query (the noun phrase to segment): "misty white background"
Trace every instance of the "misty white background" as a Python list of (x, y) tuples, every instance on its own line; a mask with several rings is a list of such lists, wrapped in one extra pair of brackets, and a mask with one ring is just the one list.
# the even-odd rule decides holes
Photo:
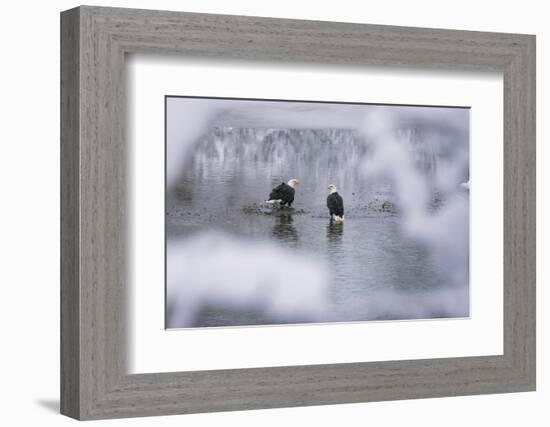
[[(2, 60), (0, 68), (1, 144), (0, 164), (1, 202), (0, 217), (1, 283), (3, 292), (1, 302), (2, 345), (0, 356), (3, 370), (0, 390), (2, 406), (0, 417), (2, 424), (11, 426), (26, 425), (56, 426), (71, 425), (74, 421), (57, 415), (59, 371), (59, 290), (59, 11), (80, 4), (74, 1), (28, 2), (5, 2), (2, 11)], [(530, 0), (518, 2), (463, 0), (459, 2), (409, 1), (360, 2), (353, 0), (333, 2), (282, 0), (261, 2), (252, 0), (98, 1), (93, 4), (101, 5), (311, 19), (493, 31), (536, 33), (538, 48), (538, 220), (538, 392), (344, 405), (108, 421), (102, 424), (135, 426), (164, 425), (208, 426), (227, 425), (252, 426), (306, 425), (325, 426), (341, 425), (352, 426), (376, 425), (409, 427), (490, 425), (503, 426), (548, 426), (550, 393), (550, 373), (544, 360), (548, 359), (550, 338), (546, 324), (550, 322), (549, 293), (544, 286), (549, 283), (550, 271), (544, 264), (550, 255), (548, 222), (543, 221), (550, 216), (550, 200), (546, 183), (550, 178), (549, 168), (543, 169), (550, 161), (550, 149), (543, 143), (549, 139), (549, 126), (542, 119), (550, 117), (548, 78), (550, 74), (550, 33), (545, 2)]]

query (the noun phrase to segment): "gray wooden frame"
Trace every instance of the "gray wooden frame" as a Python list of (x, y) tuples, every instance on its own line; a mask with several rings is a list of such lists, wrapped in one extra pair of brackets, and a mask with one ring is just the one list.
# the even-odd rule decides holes
[[(535, 36), (525, 35), (385, 26), (94, 7), (84, 6), (61, 13), (61, 413), (79, 419), (93, 419), (297, 406), (492, 393), (535, 390)], [(126, 247), (125, 101), (124, 54), (132, 52), (162, 53), (195, 56), (337, 64), (349, 66), (374, 65), (421, 67), (455, 70), (490, 70), (504, 73), (504, 355), (493, 356), (357, 363), (128, 375), (125, 369), (125, 290), (127, 274)]]

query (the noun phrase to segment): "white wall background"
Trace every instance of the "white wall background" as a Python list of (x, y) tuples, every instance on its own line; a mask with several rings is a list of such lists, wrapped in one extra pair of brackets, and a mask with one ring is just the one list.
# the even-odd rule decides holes
[[(2, 406), (0, 413), (1, 424), (11, 426), (23, 425), (62, 426), (73, 422), (58, 414), (59, 340), (59, 79), (59, 11), (76, 6), (78, 1), (47, 1), (5, 2), (2, 6), (0, 84), (0, 201), (0, 270), (2, 290), (0, 313), (2, 332), (0, 391)], [(352, 426), (367, 425), (441, 427), (476, 425), (516, 426), (520, 424), (545, 427), (549, 423), (550, 373), (545, 362), (549, 355), (550, 336), (547, 325), (550, 319), (550, 292), (543, 286), (549, 283), (550, 270), (543, 265), (549, 256), (548, 222), (543, 221), (550, 216), (550, 200), (546, 184), (550, 178), (550, 168), (543, 169), (550, 160), (548, 144), (549, 126), (542, 120), (550, 115), (548, 80), (550, 73), (550, 30), (545, 2), (533, 0), (513, 1), (493, 1), (465, 0), (450, 2), (424, 0), (363, 2), (351, 0), (327, 1), (297, 0), (182, 0), (97, 1), (97, 5), (295, 18), (537, 34), (538, 76), (538, 261), (538, 392), (527, 393), (314, 407), (109, 421), (109, 425), (132, 426), (160, 425), (215, 426), (219, 425), (264, 426), (311, 424), (323, 426), (341, 425)]]

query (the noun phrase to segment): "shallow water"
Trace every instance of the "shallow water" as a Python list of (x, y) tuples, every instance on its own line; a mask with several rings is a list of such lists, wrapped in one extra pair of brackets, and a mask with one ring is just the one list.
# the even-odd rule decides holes
[[(226, 220), (222, 223), (185, 225), (185, 219), (171, 218), (170, 228), (174, 234), (179, 233), (192, 235), (212, 226), (229, 231), (236, 236), (260, 242), (271, 241), (289, 250), (312, 254), (321, 259), (330, 272), (329, 303), (330, 311), (326, 313), (326, 321), (349, 321), (408, 317), (407, 312), (392, 312), (390, 307), (375, 307), (372, 302), (387, 291), (403, 295), (421, 294), (444, 287), (444, 279), (421, 244), (406, 239), (400, 234), (399, 217), (381, 214), (369, 217), (347, 217), (344, 224), (331, 224), (328, 217), (320, 217), (307, 213), (295, 213), (300, 207), (296, 204), (297, 208), (265, 213), (240, 214)], [(272, 323), (274, 319), (265, 318), (260, 310), (256, 311), (252, 308), (243, 311), (226, 309), (222, 306), (204, 306), (195, 321), (194, 326), (222, 326)], [(300, 319), (276, 319), (276, 323), (300, 323)], [(246, 261), (234, 268), (247, 268)], [(434, 312), (434, 317), (442, 314)], [(298, 281), (294, 286), (301, 286)]]

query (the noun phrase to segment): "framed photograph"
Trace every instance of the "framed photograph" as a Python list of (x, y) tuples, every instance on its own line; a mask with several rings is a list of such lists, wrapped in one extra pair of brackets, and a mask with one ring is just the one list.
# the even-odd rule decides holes
[(61, 244), (61, 412), (81, 420), (527, 391), (535, 390), (535, 36), (527, 35), (367, 25), (83, 6), (61, 13)]

